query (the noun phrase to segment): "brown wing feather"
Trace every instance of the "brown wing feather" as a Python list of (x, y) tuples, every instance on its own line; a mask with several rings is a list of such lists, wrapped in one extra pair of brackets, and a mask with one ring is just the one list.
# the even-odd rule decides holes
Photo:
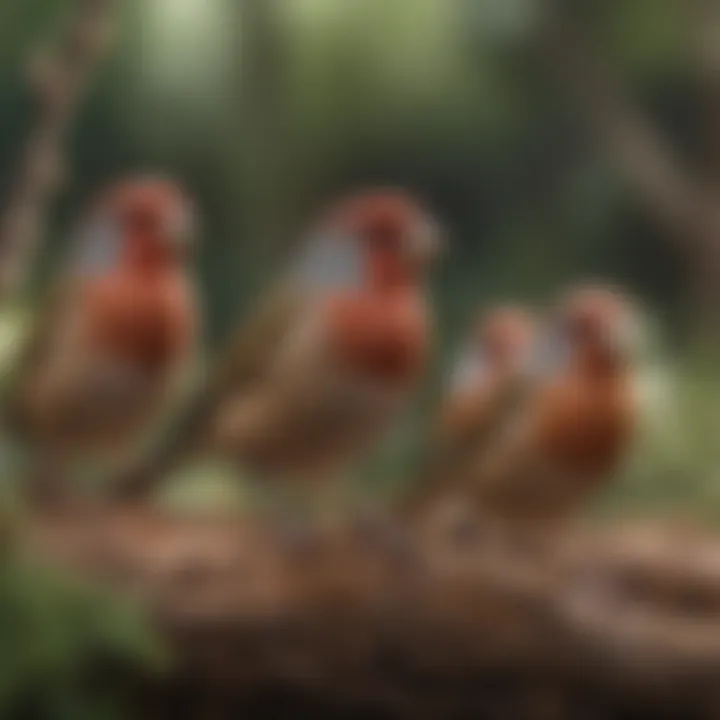
[(64, 332), (69, 315), (75, 305), (78, 289), (89, 275), (105, 272), (109, 268), (98, 265), (94, 267), (87, 263), (86, 253), (96, 249), (96, 245), (88, 245), (88, 238), (77, 235), (70, 240), (70, 253), (59, 278), (51, 285), (33, 316), (33, 327), (16, 359), (5, 397), (5, 410), (2, 421), (10, 431), (22, 434), (32, 431), (28, 410), (28, 388), (32, 386), (39, 372), (51, 356), (59, 333)]
[(233, 338), (229, 346), (220, 359), (212, 380), (213, 385), (222, 385), (224, 390), (240, 391), (243, 386), (260, 382), (268, 369), (270, 359), (274, 356), (280, 340), (286, 336), (301, 313), (302, 299), (297, 289), (287, 285), (278, 287), (265, 299)]
[(445, 496), (453, 493), (467, 484), (470, 470), (489, 451), (511, 422), (524, 411), (533, 396), (536, 382), (526, 376), (513, 376), (486, 397), (480, 412), (475, 413), (472, 423), (463, 418), (463, 432), (457, 435), (448, 431), (447, 425), (440, 426), (421, 477), (415, 484), (410, 495), (402, 505), (401, 512), (409, 517), (416, 517), (422, 514)]

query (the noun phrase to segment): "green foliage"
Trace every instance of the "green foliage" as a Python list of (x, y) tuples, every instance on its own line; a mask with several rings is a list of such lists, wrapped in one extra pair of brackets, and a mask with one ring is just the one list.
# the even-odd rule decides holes
[(717, 439), (720, 434), (720, 414), (717, 401), (719, 387), (717, 372), (707, 361), (691, 356), (678, 363), (661, 365), (656, 364), (643, 374), (643, 409), (635, 449), (623, 473), (611, 484), (597, 506), (598, 512), (606, 517), (629, 516), (652, 516), (693, 518), (712, 525), (720, 525), (720, 450)]
[(38, 718), (116, 718), (129, 680), (142, 672), (160, 672), (166, 663), (165, 654), (139, 610), (110, 595), (72, 580), (55, 570), (51, 570), (20, 554), (6, 550), (0, 572), (0, 717), (18, 717), (22, 712)]

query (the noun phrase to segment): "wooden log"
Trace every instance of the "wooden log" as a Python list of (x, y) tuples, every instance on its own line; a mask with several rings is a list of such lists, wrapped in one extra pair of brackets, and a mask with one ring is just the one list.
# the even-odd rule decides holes
[(642, 711), (646, 716), (713, 717), (720, 702), (720, 544), (715, 540), (652, 526), (597, 530), (577, 529), (534, 553), (495, 545), (481, 539), (448, 542), (400, 535), (398, 528), (375, 528), (370, 534), (355, 527), (315, 533), (293, 540), (264, 527), (234, 518), (180, 518), (129, 510), (35, 518), (28, 530), (28, 541), (44, 558), (144, 602), (177, 656), (172, 675), (153, 686), (166, 701), (189, 693), (223, 701), (226, 710), (267, 717), (290, 697), (315, 716), (428, 717), (502, 716), (507, 717), (621, 717)]

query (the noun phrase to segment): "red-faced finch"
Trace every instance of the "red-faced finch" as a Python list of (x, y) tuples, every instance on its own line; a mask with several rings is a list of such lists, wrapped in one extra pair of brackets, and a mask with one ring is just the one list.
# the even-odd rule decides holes
[(195, 220), (192, 202), (173, 182), (154, 178), (137, 178), (120, 182), (101, 195), (80, 223), (69, 263), (49, 295), (49, 300), (22, 357), (10, 402), (7, 425), (32, 444), (40, 463), (45, 467), (42, 493), (53, 493), (52, 485), (60, 482), (61, 468), (76, 457), (124, 457), (153, 424), (169, 399), (196, 349), (198, 316), (194, 287), (187, 270), (187, 257)]
[(516, 528), (552, 527), (581, 513), (586, 502), (612, 479), (632, 448), (639, 412), (636, 374), (633, 360), (639, 337), (639, 316), (629, 299), (614, 290), (594, 287), (582, 287), (570, 292), (561, 302), (544, 341), (551, 360), (493, 447), (468, 474), (467, 481), (471, 497), (484, 516), (514, 523)]

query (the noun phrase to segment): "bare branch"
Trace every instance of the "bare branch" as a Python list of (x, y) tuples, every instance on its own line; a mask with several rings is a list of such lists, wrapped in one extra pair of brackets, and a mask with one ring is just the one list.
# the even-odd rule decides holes
[(699, 99), (699, 108), (703, 115), (700, 130), (703, 142), (698, 150), (701, 154), (699, 164), (706, 173), (709, 181), (715, 184), (720, 180), (720, 2), (716, 0), (684, 0), (682, 4), (687, 24), (687, 34), (688, 50), (694, 62), (694, 78)]
[(64, 150), (66, 136), (93, 72), (109, 47), (116, 0), (76, 0), (74, 13), (64, 32), (54, 45), (32, 60), (30, 76), (36, 103), (36, 119), (28, 138), (0, 225), (0, 298), (7, 300), (21, 291), (38, 249), (47, 211), (59, 189), (66, 173)]
[[(629, 97), (595, 48), (590, 34), (579, 16), (577, 5), (566, 0), (555, 0), (540, 37), (543, 54), (550, 60), (553, 73), (575, 100), (588, 125), (605, 148), (607, 155), (637, 199), (684, 264), (693, 322), (701, 333), (717, 334), (720, 311), (720, 205), (717, 201), (717, 186), (700, 173), (697, 177), (680, 162), (674, 150), (638, 105)], [(713, 127), (709, 139), (718, 133)]]
[(642, 111), (623, 90), (595, 49), (592, 38), (566, 4), (559, 3), (563, 8), (549, 15), (542, 40), (543, 49), (551, 61), (554, 74), (570, 92), (586, 120), (606, 149), (609, 156), (647, 210), (686, 253), (688, 243), (705, 247), (709, 235), (715, 237), (720, 221), (705, 190), (682, 165), (673, 149)]

